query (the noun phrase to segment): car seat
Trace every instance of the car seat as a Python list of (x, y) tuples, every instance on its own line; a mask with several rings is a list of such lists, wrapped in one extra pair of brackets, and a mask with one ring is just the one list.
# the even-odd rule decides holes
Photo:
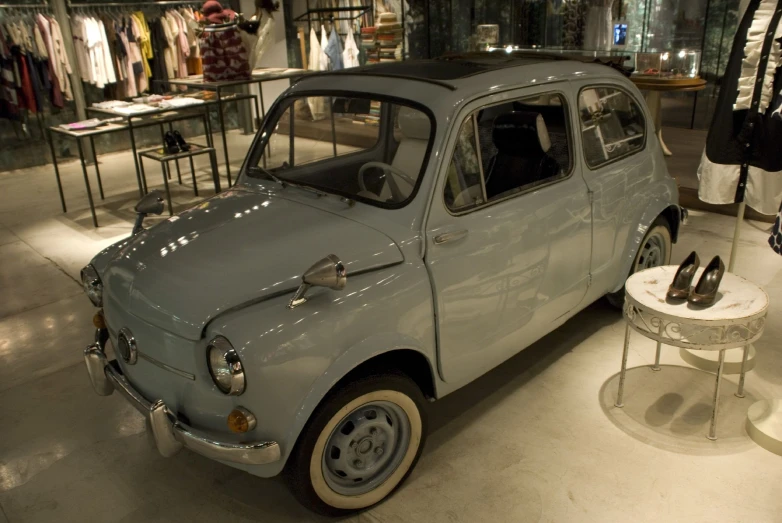
[[(392, 161), (391, 166), (407, 175), (413, 180), (418, 180), (428, 147), (431, 130), (430, 118), (422, 111), (402, 106), (398, 114), (398, 122), (401, 138), (399, 145)], [(409, 182), (391, 174), (391, 179), (384, 180), (382, 186), (378, 192), (362, 191), (357, 194), (364, 197), (382, 201), (387, 201), (394, 198), (389, 185), (393, 183), (397, 193), (405, 199), (411, 194), (414, 188)]]
[(487, 199), (491, 200), (508, 192), (557, 176), (561, 171), (559, 164), (548, 153), (551, 147), (551, 143), (543, 117), (540, 113), (528, 111), (515, 111), (498, 116), (495, 120), (492, 132), (492, 141), (498, 152), (489, 166), (486, 182)]

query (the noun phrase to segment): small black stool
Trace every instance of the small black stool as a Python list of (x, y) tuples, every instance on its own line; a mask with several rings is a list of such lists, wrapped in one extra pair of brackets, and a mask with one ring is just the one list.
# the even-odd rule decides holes
[(191, 143), (189, 150), (171, 154), (166, 153), (165, 149), (161, 147), (140, 152), (138, 155), (141, 174), (145, 189), (147, 187), (143, 158), (147, 158), (160, 162), (162, 167), (163, 178), (170, 216), (173, 215), (173, 209), (168, 181), (170, 176), (169, 162), (185, 158), (189, 159), (195, 196), (198, 196), (198, 191), (193, 160), (193, 157), (203, 154), (209, 154), (215, 188), (215, 192), (219, 193), (221, 189), (217, 167), (216, 153), (214, 148)]

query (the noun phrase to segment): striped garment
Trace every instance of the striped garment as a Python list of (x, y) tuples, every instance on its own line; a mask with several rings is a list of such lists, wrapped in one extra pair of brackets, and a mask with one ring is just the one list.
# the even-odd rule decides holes
[(202, 56), (204, 80), (208, 82), (242, 79), (250, 77), (251, 71), (248, 58), (248, 54), (236, 25), (231, 25), (223, 29), (212, 30), (207, 26), (206, 30), (200, 35), (200, 47)]

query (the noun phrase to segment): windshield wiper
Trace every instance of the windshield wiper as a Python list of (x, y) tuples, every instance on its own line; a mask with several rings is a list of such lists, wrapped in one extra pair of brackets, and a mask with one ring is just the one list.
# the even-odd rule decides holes
[(260, 174), (274, 181), (284, 188), (289, 184), (284, 181), (270, 171), (262, 167), (258, 166), (248, 168), (248, 174), (251, 176), (256, 177)]

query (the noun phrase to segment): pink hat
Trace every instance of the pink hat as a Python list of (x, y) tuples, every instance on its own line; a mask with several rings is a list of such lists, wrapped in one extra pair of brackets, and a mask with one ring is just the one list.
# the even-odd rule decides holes
[(201, 11), (209, 22), (215, 24), (221, 24), (227, 21), (233, 21), (236, 15), (234, 11), (230, 9), (224, 9), (218, 0), (207, 0), (203, 5)]

